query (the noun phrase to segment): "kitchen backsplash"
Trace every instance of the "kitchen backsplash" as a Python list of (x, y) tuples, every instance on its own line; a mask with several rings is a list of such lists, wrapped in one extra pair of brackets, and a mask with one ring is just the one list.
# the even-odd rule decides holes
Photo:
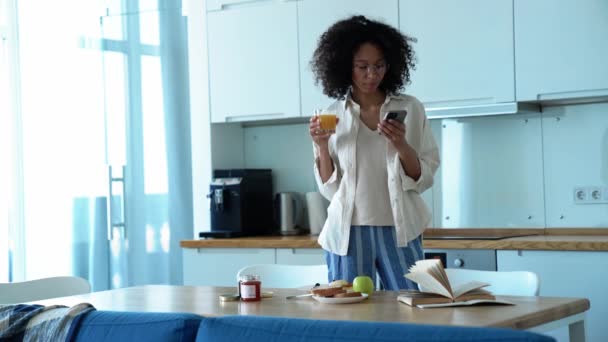
[[(494, 116), (459, 119), (432, 120), (431, 124), (441, 150), (442, 164), (436, 176), (435, 187), (422, 195), (433, 211), (433, 226), (445, 228), (526, 227), (608, 227), (608, 204), (603, 200), (575, 200), (575, 190), (583, 190), (588, 197), (593, 189), (608, 192), (608, 103), (544, 107), (542, 113)], [(232, 135), (241, 135), (231, 141), (243, 149), (232, 147), (237, 152), (228, 154), (234, 159), (226, 164), (231, 167), (273, 168), (274, 191), (288, 191), (307, 192), (316, 190), (312, 169), (312, 148), (306, 124), (232, 127)], [(602, 197), (608, 200), (608, 193), (604, 193)]]
[(244, 128), (244, 136), (245, 166), (249, 168), (271, 168), (273, 172), (273, 183), (275, 192), (294, 191), (302, 193), (316, 191), (316, 186), (313, 173), (313, 158), (312, 143), (308, 134), (308, 124), (295, 124), (293, 125), (259, 126)]

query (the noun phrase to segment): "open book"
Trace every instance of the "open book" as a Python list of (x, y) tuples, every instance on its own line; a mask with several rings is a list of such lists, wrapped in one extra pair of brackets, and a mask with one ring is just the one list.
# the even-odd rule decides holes
[(460, 284), (454, 287), (450, 283), (447, 275), (440, 260), (436, 259), (429, 259), (425, 260), (420, 260), (410, 267), (409, 272), (405, 277), (417, 283), (421, 290), (419, 291), (402, 291), (398, 296), (398, 300), (411, 306), (428, 307), (453, 306), (469, 305), (482, 303), (513, 304), (509, 302), (498, 300), (488, 291), (482, 288), (491, 284), (477, 281), (472, 281)]

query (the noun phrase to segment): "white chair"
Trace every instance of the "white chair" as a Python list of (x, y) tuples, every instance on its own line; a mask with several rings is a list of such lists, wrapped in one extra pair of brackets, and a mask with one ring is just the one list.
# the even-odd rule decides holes
[(539, 278), (535, 273), (527, 271), (486, 271), (463, 269), (446, 268), (445, 270), (451, 285), (454, 286), (458, 284), (474, 280), (489, 283), (490, 286), (483, 288), (497, 295), (530, 296), (538, 296), (540, 285)]
[(89, 282), (85, 279), (73, 276), (59, 276), (20, 282), (4, 283), (0, 283), (0, 304), (14, 304), (46, 299), (60, 297), (89, 293), (91, 289)]
[(328, 270), (327, 265), (293, 265), (271, 264), (259, 264), (244, 267), (237, 272), (237, 282), (241, 275), (251, 274), (255, 274), (259, 275), (263, 288), (296, 288), (310, 286), (319, 283), (323, 284), (328, 282)]

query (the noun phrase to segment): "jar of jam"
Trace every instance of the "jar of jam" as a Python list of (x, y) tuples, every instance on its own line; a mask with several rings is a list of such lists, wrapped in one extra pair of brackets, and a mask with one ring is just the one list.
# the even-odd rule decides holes
[(261, 301), (261, 283), (259, 275), (242, 275), (239, 279), (239, 293), (241, 300), (246, 302), (255, 301)]

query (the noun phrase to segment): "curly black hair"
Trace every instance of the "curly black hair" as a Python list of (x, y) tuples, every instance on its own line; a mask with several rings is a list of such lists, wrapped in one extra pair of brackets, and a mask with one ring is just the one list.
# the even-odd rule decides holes
[(334, 99), (344, 99), (352, 82), (353, 57), (361, 45), (365, 43), (370, 43), (378, 47), (383, 53), (388, 68), (379, 88), (387, 94), (397, 94), (405, 85), (410, 83), (410, 70), (415, 69), (416, 60), (410, 42), (415, 42), (415, 39), (403, 34), (395, 28), (381, 22), (370, 20), (363, 16), (354, 16), (335, 23), (325, 32), (320, 36), (317, 47), (313, 55), (310, 65), (315, 77), (315, 84), (322, 84), (324, 94)]

